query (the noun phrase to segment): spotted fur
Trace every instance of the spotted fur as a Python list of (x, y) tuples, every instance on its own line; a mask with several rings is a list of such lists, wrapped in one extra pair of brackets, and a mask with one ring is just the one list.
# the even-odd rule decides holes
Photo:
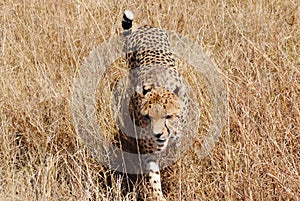
[(170, 45), (168, 35), (164, 30), (149, 26), (143, 26), (131, 32), (125, 36), (125, 44), (126, 56), (128, 65), (131, 70), (136, 70), (131, 79), (135, 92), (131, 98), (129, 110), (131, 117), (134, 122), (140, 129), (140, 131), (135, 138), (126, 138), (128, 144), (134, 145), (137, 140), (137, 146), (131, 146), (131, 152), (137, 152), (140, 154), (149, 154), (149, 157), (145, 165), (147, 169), (147, 173), (143, 176), (142, 185), (139, 190), (140, 198), (147, 200), (165, 200), (162, 192), (160, 172), (158, 155), (169, 147), (171, 143), (180, 143), (181, 130), (186, 124), (186, 120), (188, 100), (186, 94), (186, 89), (181, 76), (178, 70), (172, 53), (170, 50)]

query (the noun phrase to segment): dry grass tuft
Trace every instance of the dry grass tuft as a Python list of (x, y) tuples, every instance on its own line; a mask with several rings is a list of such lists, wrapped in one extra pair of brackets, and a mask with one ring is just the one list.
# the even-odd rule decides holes
[[(144, 2), (134, 1), (123, 3), (116, 1), (66, 1), (5, 0), (0, 3), (0, 157), (0, 200), (131, 200), (134, 194), (121, 195), (121, 178), (112, 176), (92, 157), (90, 152), (84, 148), (75, 131), (71, 111), (71, 101), (74, 79), (84, 59), (95, 46), (99, 46), (104, 40), (121, 32), (121, 19), (124, 9), (132, 9), (136, 16), (136, 24), (150, 24), (185, 35), (202, 46), (221, 70), (227, 82), (228, 98), (228, 121), (222, 137), (209, 157), (199, 161), (194, 150), (190, 150), (172, 167), (166, 169), (163, 174), (163, 182), (164, 194), (171, 200), (299, 200), (300, 190), (300, 49), (300, 8), (298, 0), (250, 1), (226, 0), (187, 1), (177, 0)], [(204, 124), (201, 132), (208, 128)], [(194, 146), (200, 146), (198, 141)]]

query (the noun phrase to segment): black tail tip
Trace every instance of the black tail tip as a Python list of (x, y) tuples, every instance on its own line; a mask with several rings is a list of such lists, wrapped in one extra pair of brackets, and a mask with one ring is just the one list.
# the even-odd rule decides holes
[(126, 30), (130, 29), (132, 26), (132, 22), (134, 18), (134, 13), (133, 15), (132, 11), (128, 10), (125, 10), (124, 12), (122, 24), (123, 29)]

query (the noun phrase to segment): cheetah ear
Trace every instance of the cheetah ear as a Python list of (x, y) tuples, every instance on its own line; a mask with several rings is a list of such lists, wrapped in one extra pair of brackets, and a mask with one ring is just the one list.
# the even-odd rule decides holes
[(153, 89), (154, 85), (152, 84), (148, 84), (150, 85), (144, 85), (141, 87), (142, 86), (137, 86), (136, 91), (138, 94), (146, 95), (147, 93)]
[(172, 92), (178, 96), (180, 88), (177, 86), (175, 90)]
[(142, 90), (143, 95), (145, 95), (150, 91), (152, 91), (150, 90), (154, 87), (151, 85), (145, 85), (147, 86), (143, 86), (143, 92)]

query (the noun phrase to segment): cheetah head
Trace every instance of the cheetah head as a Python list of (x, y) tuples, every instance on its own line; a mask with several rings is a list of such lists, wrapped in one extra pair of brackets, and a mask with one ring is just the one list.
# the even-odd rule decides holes
[(153, 85), (148, 85), (142, 87), (137, 90), (138, 96), (138, 103), (141, 115), (142, 115), (150, 121), (151, 128), (151, 132), (157, 140), (157, 142), (166, 143), (172, 134), (176, 133), (178, 129), (179, 125), (179, 120), (181, 113), (180, 100), (176, 93), (162, 87), (158, 87)]

